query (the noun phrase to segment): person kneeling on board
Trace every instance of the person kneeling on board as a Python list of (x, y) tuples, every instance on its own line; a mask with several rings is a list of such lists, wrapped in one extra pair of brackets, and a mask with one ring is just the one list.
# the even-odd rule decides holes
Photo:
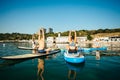
[(72, 31), (74, 32), (74, 36), (71, 35), (72, 30), (71, 32), (70, 30), (68, 39), (69, 45), (67, 47), (68, 52), (71, 53), (77, 53), (77, 49), (78, 50), (76, 45), (77, 41), (76, 35), (76, 31)]
[(32, 37), (32, 49), (35, 50), (36, 49), (37, 51), (37, 43), (36, 45), (34, 34)]
[(46, 53), (50, 51), (51, 49), (50, 48), (46, 49), (44, 48), (46, 48), (45, 43), (45, 34), (44, 29), (40, 29), (38, 35), (39, 35), (38, 38), (38, 44), (39, 42), (38, 51), (40, 53)]

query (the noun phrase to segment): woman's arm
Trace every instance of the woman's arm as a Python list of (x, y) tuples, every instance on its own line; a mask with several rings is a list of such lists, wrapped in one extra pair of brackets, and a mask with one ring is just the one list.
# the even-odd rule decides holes
[(39, 29), (38, 36), (38, 42), (40, 39), (40, 31)]
[(42, 30), (42, 34), (44, 41), (45, 39), (45, 33), (43, 28)]
[(77, 36), (76, 31), (73, 32), (75, 33), (74, 36), (75, 36), (74, 41), (77, 42)]
[(68, 40), (70, 43), (71, 39), (71, 31), (69, 31), (69, 35), (68, 39), (69, 38)]

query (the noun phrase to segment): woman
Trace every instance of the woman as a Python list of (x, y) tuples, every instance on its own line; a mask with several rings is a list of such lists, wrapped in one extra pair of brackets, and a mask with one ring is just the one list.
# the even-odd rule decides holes
[[(76, 31), (70, 31), (69, 34), (69, 40), (68, 38), (69, 42), (68, 40), (69, 44), (67, 47), (68, 52), (71, 53), (77, 53), (77, 49), (78, 50), (76, 45), (77, 41), (77, 38)], [(74, 36), (72, 36), (71, 32), (74, 32)]]
[(39, 35), (38, 38), (38, 44), (39, 42), (38, 51), (40, 53), (45, 53), (51, 50), (49, 49), (44, 49), (46, 48), (45, 43), (45, 34), (44, 29), (40, 29), (38, 35)]
[(32, 39), (32, 49), (37, 49), (37, 47), (34, 36), (33, 34)]

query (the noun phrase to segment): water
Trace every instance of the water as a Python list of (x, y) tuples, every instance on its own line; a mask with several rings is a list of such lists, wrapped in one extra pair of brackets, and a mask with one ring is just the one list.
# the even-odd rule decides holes
[[(0, 80), (120, 80), (119, 71), (120, 73), (120, 56), (102, 56), (101, 55), (100, 60), (96, 60), (96, 58), (95, 56), (87, 55), (85, 56), (85, 60), (86, 60), (84, 64), (78, 65), (77, 66), (69, 64), (65, 62), (63, 56), (63, 52), (61, 52), (56, 54), (45, 58), (38, 58), (26, 60), (17, 60), (13, 61), (9, 60), (4, 60), (0, 59)], [(0, 43), (0, 56), (13, 55), (23, 54), (32, 53), (32, 51), (30, 50), (23, 50), (17, 49), (17, 45), (18, 47), (19, 43), (5, 43), (5, 46), (3, 46), (3, 43)], [(115, 51), (108, 50), (110, 51), (102, 52), (103, 53), (111, 53), (113, 52), (118, 54), (120, 52), (118, 51), (113, 50)], [(62, 45), (62, 49), (64, 46), (66, 45)]]

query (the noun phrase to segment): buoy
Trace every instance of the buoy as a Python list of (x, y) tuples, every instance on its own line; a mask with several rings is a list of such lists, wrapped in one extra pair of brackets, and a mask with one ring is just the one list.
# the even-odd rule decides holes
[(5, 47), (5, 44), (3, 44), (3, 47)]

